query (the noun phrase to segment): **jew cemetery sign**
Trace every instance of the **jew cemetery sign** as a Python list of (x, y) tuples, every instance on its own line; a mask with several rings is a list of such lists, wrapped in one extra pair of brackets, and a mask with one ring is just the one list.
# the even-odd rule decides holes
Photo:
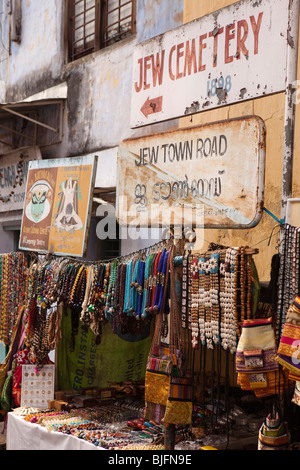
[(49, 160), (31, 161), (29, 165), (27, 181), (26, 196), (24, 204), (19, 249), (41, 252), (48, 252), (59, 255), (69, 255), (83, 257), (85, 252), (91, 212), (92, 197), (94, 186), (97, 156), (81, 157)]
[(243, 118), (214, 123), (207, 125), (158, 134), (141, 138), (125, 140), (120, 144), (118, 155), (117, 180), (117, 219), (122, 226), (158, 227), (184, 225), (201, 227), (248, 228), (255, 226), (262, 216), (265, 163), (265, 125), (259, 117), (252, 116)]
[(289, 0), (243, 0), (167, 32), (135, 46), (133, 58), (133, 70), (131, 116), (131, 128), (138, 127), (211, 109), (278, 92), (285, 91), (286, 65), (288, 30)]

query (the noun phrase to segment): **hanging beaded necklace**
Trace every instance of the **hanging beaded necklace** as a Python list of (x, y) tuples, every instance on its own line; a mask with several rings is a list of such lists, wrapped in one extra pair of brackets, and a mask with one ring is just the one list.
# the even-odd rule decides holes
[[(182, 314), (181, 318), (182, 327), (187, 327), (191, 330), (192, 342), (192, 347), (197, 348), (200, 340), (202, 345), (213, 349), (217, 344), (221, 344), (222, 348), (231, 352), (235, 353), (243, 321), (251, 316), (252, 257), (251, 250), (247, 247), (236, 248), (232, 247), (218, 251), (210, 251), (200, 255), (195, 253), (183, 255)], [(185, 279), (185, 272), (188, 272)]]
[(137, 304), (136, 319), (140, 320), (141, 318), (142, 312), (143, 292), (144, 285), (145, 267), (145, 261), (141, 259), (140, 263), (139, 272), (139, 277), (137, 289)]
[(131, 259), (126, 265), (126, 270), (125, 287), (124, 300), (123, 313), (127, 315), (128, 313), (129, 315), (129, 297), (131, 281), (132, 277), (133, 267), (133, 259)]
[(80, 320), (88, 327), (90, 326), (91, 320), (91, 316), (88, 308), (89, 303), (90, 305), (91, 291), (94, 281), (95, 271), (94, 265), (90, 265), (88, 269), (88, 270), (85, 293), (84, 299), (81, 307), (81, 311)]
[(183, 329), (187, 329), (188, 327), (188, 316), (187, 312), (188, 312), (187, 306), (188, 290), (187, 277), (188, 279), (188, 255), (185, 251), (183, 257), (182, 279), (182, 298), (181, 319), (181, 325)]
[(149, 309), (151, 313), (154, 313), (154, 305), (156, 292), (157, 286), (157, 279), (158, 267), (160, 266), (160, 262), (162, 253), (161, 250), (157, 255), (155, 261), (152, 278), (152, 289), (150, 303), (151, 301)]
[(164, 309), (165, 303), (165, 295), (167, 287), (167, 281), (168, 269), (169, 265), (170, 253), (169, 251), (165, 251), (165, 255), (164, 256), (162, 270), (160, 276), (160, 285), (159, 300), (157, 308), (158, 312), (161, 312), (162, 309)]
[(110, 308), (110, 312), (113, 316), (113, 332), (116, 333), (119, 319), (120, 299), (120, 286), (121, 276), (122, 264), (119, 263), (116, 267), (116, 274), (114, 288), (114, 297), (112, 302), (113, 306), (113, 307)]
[(96, 265), (95, 269), (95, 273), (92, 291), (91, 297), (89, 301), (88, 311), (91, 319), (90, 323), (90, 327), (93, 332), (95, 336), (95, 343), (100, 345), (102, 330), (102, 323), (104, 319), (105, 297), (105, 288), (106, 284), (105, 279), (106, 272), (108, 268), (105, 264), (100, 264), (100, 266)]
[(79, 324), (81, 308), (85, 293), (86, 283), (88, 269), (85, 265), (81, 265), (78, 270), (74, 283), (71, 289), (70, 298), (68, 304), (68, 306), (71, 312), (71, 351), (74, 351), (75, 347), (75, 338), (78, 333)]
[(131, 316), (136, 316), (137, 306), (137, 298), (138, 300), (137, 293), (137, 289), (139, 285), (139, 269), (141, 261), (138, 257), (135, 261), (134, 266), (131, 283), (130, 285), (129, 304), (129, 312)]
[(161, 277), (164, 263), (164, 259), (166, 251), (165, 248), (161, 253), (156, 273), (155, 286), (155, 291), (153, 303), (153, 313), (158, 313), (158, 304), (160, 295), (161, 283)]
[(217, 252), (211, 254), (209, 265), (210, 277), (210, 297), (211, 319), (211, 328), (210, 326), (211, 334), (211, 344), (218, 344), (220, 340), (219, 331), (220, 314), (219, 303), (219, 293), (220, 289), (219, 280), (219, 266), (220, 256)]
[(147, 312), (145, 311), (147, 299), (148, 290), (149, 286), (149, 278), (151, 270), (151, 266), (152, 260), (154, 255), (152, 254), (149, 256), (147, 256), (146, 263), (145, 262), (144, 282), (143, 296), (141, 312), (141, 316), (144, 320), (147, 316)]
[(150, 274), (148, 279), (148, 283), (147, 296), (145, 304), (145, 314), (147, 315), (151, 313), (151, 303), (153, 286), (154, 282), (153, 279), (156, 261), (156, 259), (158, 255), (157, 253), (153, 253), (153, 255), (150, 268)]
[[(198, 255), (190, 255), (189, 264), (189, 271), (190, 275), (189, 282), (189, 300), (190, 314), (191, 320), (190, 324), (192, 340), (192, 348), (197, 350), (199, 343), (199, 325), (200, 321), (199, 302), (200, 296), (201, 298), (202, 289), (199, 285), (199, 278), (198, 259)], [(202, 310), (203, 315), (204, 316), (200, 318), (205, 322), (205, 312), (206, 311)]]
[(0, 337), (1, 341), (5, 344), (7, 344), (8, 323), (7, 308), (6, 301), (7, 303), (7, 290), (8, 268), (8, 260), (7, 256), (3, 255), (1, 255), (2, 265), (2, 271), (1, 294), (1, 330)]
[(112, 314), (114, 310), (114, 295), (115, 283), (116, 275), (117, 261), (116, 261), (112, 263), (110, 277), (109, 282), (106, 299), (105, 312), (105, 319), (109, 319), (110, 314)]
[(119, 304), (119, 310), (118, 314), (119, 318), (122, 317), (124, 309), (125, 299), (126, 282), (127, 268), (127, 263), (122, 263), (120, 277), (120, 288), (119, 297), (120, 295)]

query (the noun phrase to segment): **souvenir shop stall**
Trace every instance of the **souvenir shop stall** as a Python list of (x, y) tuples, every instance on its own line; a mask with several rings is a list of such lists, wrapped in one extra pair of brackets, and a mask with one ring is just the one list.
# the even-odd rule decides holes
[[(1, 276), (1, 320), (0, 339), (10, 349), (1, 367), (1, 419), (6, 423), (7, 449), (79, 449), (140, 450), (187, 449), (198, 450), (202, 448), (235, 449), (242, 438), (245, 448), (272, 449), (289, 449), (296, 445), (298, 437), (294, 418), (300, 395), (298, 357), (300, 300), (297, 296), (299, 280), (298, 251), (300, 230), (288, 226), (285, 231), (285, 250), (272, 276), (279, 289), (276, 302), (262, 305), (255, 263), (258, 252), (248, 247), (220, 247), (212, 245), (206, 253), (185, 252), (180, 256), (172, 239), (130, 255), (104, 262), (84, 262), (68, 258), (17, 252), (0, 256)], [(55, 367), (50, 352), (55, 350)]]

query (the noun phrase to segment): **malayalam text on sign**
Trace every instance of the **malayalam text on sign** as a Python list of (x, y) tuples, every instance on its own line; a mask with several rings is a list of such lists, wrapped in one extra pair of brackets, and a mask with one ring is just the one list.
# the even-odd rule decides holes
[(259, 117), (253, 116), (168, 132), (148, 137), (126, 140), (121, 143), (118, 154), (117, 217), (120, 225), (127, 226), (153, 227), (158, 226), (163, 227), (179, 225), (205, 227), (250, 228), (258, 224), (262, 214), (263, 206), (265, 155), (265, 125)]

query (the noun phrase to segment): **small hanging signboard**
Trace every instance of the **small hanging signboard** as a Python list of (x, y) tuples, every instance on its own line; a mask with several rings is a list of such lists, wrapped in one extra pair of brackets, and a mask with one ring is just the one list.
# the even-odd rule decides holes
[(90, 156), (70, 158), (34, 161), (29, 162), (26, 195), (23, 211), (19, 248), (25, 250), (53, 253), (59, 255), (69, 255), (77, 257), (83, 257), (86, 250), (86, 245), (91, 213), (91, 207), (95, 178), (97, 157)]

